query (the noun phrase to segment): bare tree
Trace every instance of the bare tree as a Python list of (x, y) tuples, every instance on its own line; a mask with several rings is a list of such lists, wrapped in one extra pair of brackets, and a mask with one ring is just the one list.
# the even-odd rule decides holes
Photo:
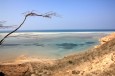
[[(10, 35), (18, 30), (24, 23), (29, 16), (39, 16), (47, 18), (52, 18), (52, 16), (56, 16), (56, 13), (52, 12), (50, 12), (43, 14), (38, 14), (32, 11), (33, 12), (29, 12), (25, 15), (24, 19), (20, 25), (14, 30), (9, 33), (2, 39), (1, 38), (0, 45), (2, 45), (5, 39)], [(3, 27), (3, 25), (0, 25), (0, 27)]]

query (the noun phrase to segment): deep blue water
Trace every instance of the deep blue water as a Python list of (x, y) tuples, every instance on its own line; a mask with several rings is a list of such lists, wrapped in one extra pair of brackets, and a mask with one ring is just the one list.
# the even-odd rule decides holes
[[(63, 29), (61, 30), (19, 30), (16, 32), (115, 32), (115, 29)], [(7, 31), (8, 30), (3, 31), (5, 30), (0, 30), (0, 33), (4, 33), (12, 31), (13, 30), (9, 30)]]

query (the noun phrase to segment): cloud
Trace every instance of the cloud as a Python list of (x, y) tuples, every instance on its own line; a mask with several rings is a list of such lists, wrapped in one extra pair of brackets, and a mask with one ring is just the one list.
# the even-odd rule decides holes
[(17, 25), (5, 26), (3, 25), (7, 22), (5, 21), (0, 21), (0, 29), (7, 29), (12, 28), (16, 28)]
[(7, 26), (3, 26), (3, 24), (0, 24), (0, 29), (5, 29), (12, 28), (16, 28), (17, 25)]

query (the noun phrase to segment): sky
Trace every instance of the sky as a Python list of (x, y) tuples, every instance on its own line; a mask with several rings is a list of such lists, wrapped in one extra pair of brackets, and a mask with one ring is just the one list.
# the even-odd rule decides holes
[(57, 13), (57, 14), (61, 16), (62, 17), (52, 17), (51, 19), (47, 18), (39, 17), (28, 17), (28, 18), (25, 23), (20, 29), (21, 30), (51, 30), (68, 29), (104, 29), (115, 29), (115, 0), (0, 0), (0, 21), (6, 21), (6, 23), (4, 23), (4, 26), (17, 25), (19, 25), (22, 21), (24, 17), (24, 14), (21, 14), (28, 11), (36, 10), (34, 11), (39, 14), (40, 13), (44, 13), (52, 11)]

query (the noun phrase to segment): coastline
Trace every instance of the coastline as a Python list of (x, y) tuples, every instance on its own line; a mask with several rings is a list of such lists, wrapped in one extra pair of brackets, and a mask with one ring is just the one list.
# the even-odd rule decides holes
[[(38, 59), (38, 60), (26, 57), (21, 59), (23, 61), (18, 60), (14, 61), (14, 63), (7, 64), (5, 63), (1, 65), (0, 63), (0, 71), (4, 73), (8, 76), (12, 75), (13, 76), (35, 76), (39, 75), (52, 76), (77, 76), (75, 75), (82, 76), (89, 76), (87, 75), (94, 76), (104, 76), (111, 75), (109, 76), (115, 75), (114, 71), (115, 69), (114, 65), (115, 67), (115, 44), (115, 38), (113, 38), (111, 39), (98, 47), (98, 48), (89, 49), (89, 50), (84, 52), (72, 55), (64, 57), (64, 58), (56, 60)], [(11, 70), (12, 69), (14, 70)]]
[[(30, 32), (20, 32), (20, 33), (15, 33), (9, 36), (9, 38), (6, 39), (6, 42), (3, 44), (4, 45), (4, 47), (0, 47), (1, 50), (1, 54), (0, 55), (2, 56), (0, 60), (2, 59), (3, 60), (2, 58), (4, 58), (7, 59), (9, 61), (8, 59), (10, 59), (11, 60), (10, 58), (14, 58), (12, 60), (21, 56), (21, 55), (29, 56), (30, 57), (36, 56), (37, 57), (38, 54), (38, 58), (49, 58), (49, 59), (52, 59), (53, 58), (54, 59), (55, 58), (55, 59), (63, 58), (64, 56), (71, 55), (75, 53), (77, 53), (80, 52), (84, 50), (84, 51), (88, 49), (93, 47), (93, 45), (97, 45), (98, 41), (99, 38), (101, 38), (101, 37), (108, 35), (108, 32), (106, 32), (106, 33), (104, 32), (104, 33), (100, 33), (100, 32), (96, 33), (95, 32), (80, 32), (78, 33), (78, 32), (60, 32), (60, 33), (58, 32), (57, 34), (56, 32), (51, 32), (51, 33), (48, 32), (48, 33), (42, 32), (42, 33), (39, 33), (39, 32), (32, 32), (31, 34)], [(72, 47), (75, 46), (75, 49), (66, 49), (67, 48), (67, 46), (69, 47)], [(84, 42), (91, 42), (92, 43), (92, 45), (90, 43), (89, 44)], [(66, 38), (69, 38), (66, 41), (64, 41)], [(79, 43), (79, 40), (76, 39), (82, 39), (82, 40), (80, 40), (80, 43)], [(8, 57), (8, 59), (4, 57)], [(55, 40), (52, 42), (52, 40)], [(42, 55), (42, 56), (39, 56), (39, 55)], [(93, 40), (91, 40), (92, 38)], [(85, 48), (84, 46), (86, 46)], [(56, 49), (54, 47), (56, 47)], [(79, 47), (81, 47), (80, 49)], [(62, 54), (61, 52), (63, 52)], [(52, 47), (53, 47), (53, 50)], [(94, 40), (96, 40), (94, 41)], [(37, 43), (37, 42), (39, 42)], [(92, 43), (92, 42), (94, 42)], [(65, 44), (67, 44), (65, 45)], [(47, 47), (49, 47), (47, 48)], [(60, 50), (58, 51), (58, 50)], [(13, 54), (15, 54), (13, 55)], [(32, 56), (32, 55), (34, 55)], [(5, 33), (4, 33), (5, 34)], [(86, 40), (85, 39), (86, 39)], [(87, 40), (88, 39), (88, 40)], [(93, 44), (94, 43), (94, 44)], [(66, 46), (67, 45), (67, 46)], [(82, 47), (81, 46), (82, 46)], [(42, 51), (41, 51), (42, 50)], [(70, 51), (69, 51), (70, 50)], [(10, 52), (9, 52), (10, 51)], [(46, 52), (45, 52), (46, 51)], [(9, 52), (9, 53), (8, 53)], [(45, 53), (44, 53), (45, 52)], [(46, 54), (47, 53), (47, 54)], [(45, 56), (45, 57), (44, 57)]]

